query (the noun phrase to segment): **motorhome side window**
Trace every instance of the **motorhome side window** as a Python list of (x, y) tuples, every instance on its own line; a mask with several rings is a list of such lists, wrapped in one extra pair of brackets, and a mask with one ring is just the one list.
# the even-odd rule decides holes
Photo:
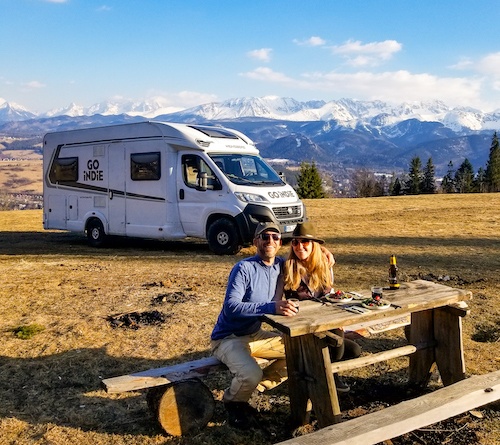
[(160, 152), (154, 152), (152, 153), (139, 153), (131, 154), (131, 179), (139, 181), (146, 180), (160, 180), (161, 176), (160, 161)]
[(78, 157), (69, 157), (67, 158), (56, 158), (53, 163), (49, 175), (50, 181), (53, 183), (70, 182), (74, 182), (78, 180)]
[(213, 171), (203, 159), (196, 155), (182, 155), (182, 164), (183, 178), (187, 187), (196, 188), (200, 186), (200, 173), (206, 173), (207, 183), (207, 190), (221, 190), (222, 188), (221, 183)]

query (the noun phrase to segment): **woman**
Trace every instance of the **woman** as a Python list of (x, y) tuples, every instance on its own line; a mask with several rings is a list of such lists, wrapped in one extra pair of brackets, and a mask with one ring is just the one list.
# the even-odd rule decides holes
[[(293, 233), (290, 252), (284, 267), (284, 288), (286, 298), (297, 298), (301, 300), (321, 298), (332, 291), (334, 278), (332, 269), (328, 264), (320, 246), (324, 241), (316, 236), (315, 229), (311, 222), (298, 224)], [(356, 342), (344, 338), (344, 333), (342, 329), (333, 329), (333, 333), (345, 339), (341, 346), (329, 346), (331, 361), (360, 357), (361, 349)], [(338, 392), (347, 392), (351, 389), (335, 374), (336, 387)]]

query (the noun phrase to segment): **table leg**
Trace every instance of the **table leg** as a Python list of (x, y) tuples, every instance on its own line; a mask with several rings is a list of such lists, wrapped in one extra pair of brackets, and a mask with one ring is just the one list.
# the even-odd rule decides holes
[[(433, 346), (427, 348), (418, 350), (410, 356), (409, 367), (409, 379), (410, 383), (420, 386), (426, 386), (430, 377), (431, 368), (435, 360), (435, 351)], [(433, 345), (434, 341), (434, 324), (433, 309), (412, 313), (411, 316), (410, 335), (409, 342), (414, 345)]]
[(340, 409), (331, 367), (331, 363), (327, 344), (321, 339), (311, 334), (291, 338), (285, 335), (284, 339), (287, 359), (288, 377), (292, 423), (297, 426), (305, 424), (308, 420), (307, 409), (308, 400), (310, 399), (320, 428), (340, 422)]
[(434, 309), (434, 336), (436, 340), (435, 357), (442, 381), (445, 386), (455, 383), (465, 378), (465, 364), (463, 351), (462, 334), (462, 318), (442, 308)]

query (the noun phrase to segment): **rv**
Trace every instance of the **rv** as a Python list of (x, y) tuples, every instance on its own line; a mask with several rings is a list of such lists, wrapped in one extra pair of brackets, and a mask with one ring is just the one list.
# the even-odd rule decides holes
[(259, 155), (259, 151), (251, 140), (240, 132), (222, 127), (154, 122), (149, 121), (129, 124), (47, 133), (43, 141), (44, 199), (43, 225), (45, 229), (59, 229), (86, 233), (90, 245), (100, 247), (110, 235), (169, 240), (176, 240), (191, 237), (206, 239), (211, 250), (217, 254), (236, 254), (242, 246), (251, 244), (256, 225), (262, 221), (271, 221), (279, 224), (284, 238), (290, 237), (297, 223), (306, 220), (305, 208), (295, 191)]

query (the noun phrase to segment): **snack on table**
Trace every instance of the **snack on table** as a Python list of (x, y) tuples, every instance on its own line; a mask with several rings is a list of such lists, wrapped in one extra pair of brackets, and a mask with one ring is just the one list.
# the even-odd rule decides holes
[(383, 299), (376, 299), (368, 298), (362, 301), (362, 306), (369, 309), (385, 309), (389, 308), (392, 304), (388, 301)]
[(340, 290), (336, 290), (338, 291), (327, 293), (324, 298), (328, 301), (333, 302), (340, 302), (338, 301), (346, 302), (350, 301), (354, 298), (353, 297), (352, 295), (347, 294)]

